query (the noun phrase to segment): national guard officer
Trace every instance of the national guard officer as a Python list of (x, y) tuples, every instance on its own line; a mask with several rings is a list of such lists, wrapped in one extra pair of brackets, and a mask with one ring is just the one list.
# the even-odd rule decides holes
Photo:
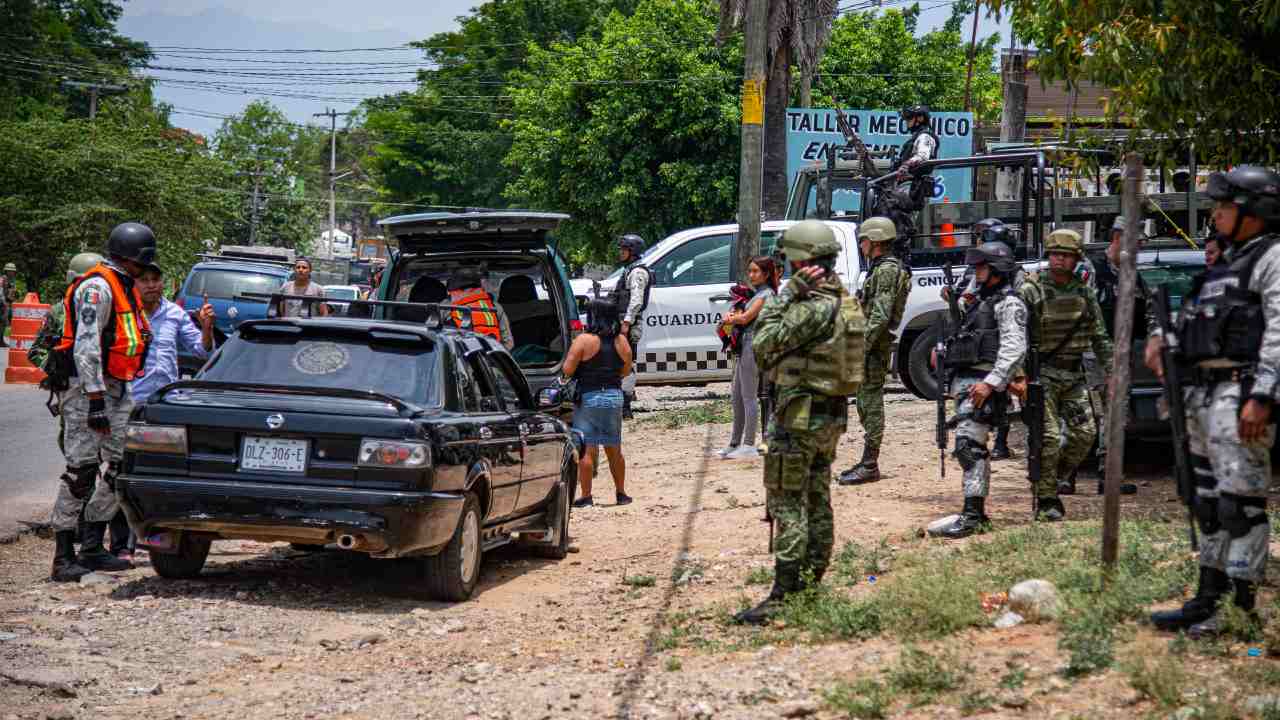
[(822, 221), (811, 220), (798, 223), (785, 231), (778, 245), (792, 268), (792, 277), (778, 297), (766, 304), (758, 318), (752, 347), (776, 389), (776, 405), (768, 424), (768, 449), (763, 467), (768, 509), (779, 526), (775, 546), (775, 580), (771, 593), (762, 603), (735, 616), (740, 623), (766, 623), (788, 594), (798, 591), (805, 582), (819, 583), (828, 566), (834, 541), (833, 515), (830, 499), (831, 468), (838, 439), (847, 427), (847, 397), (857, 392), (861, 383), (865, 348), (865, 321), (857, 299), (846, 293), (833, 267), (840, 248), (832, 230)]
[[(1184, 391), (1191, 459), (1197, 484), (1193, 508), (1202, 534), (1199, 559), (1200, 571), (1196, 595), (1179, 609), (1152, 614), (1154, 626), (1171, 631), (1185, 629), (1194, 637), (1215, 635), (1222, 630), (1217, 605), (1231, 591), (1235, 606), (1252, 614), (1268, 560), (1270, 528), (1266, 507), (1271, 474), (1270, 450), (1276, 436), (1273, 406), (1280, 392), (1280, 223), (1280, 174), (1256, 166), (1239, 166), (1226, 173), (1212, 173), (1206, 192), (1215, 202), (1212, 222), (1225, 249), (1223, 256), (1200, 277), (1184, 300), (1176, 328), (1183, 361), (1194, 364), (1194, 386)], [(1154, 337), (1148, 344), (1148, 358), (1159, 351), (1160, 341)], [(1162, 367), (1149, 361), (1153, 370), (1162, 375)]]
[(858, 235), (863, 255), (870, 263), (866, 278), (857, 296), (866, 316), (866, 355), (864, 363), (864, 380), (857, 396), (858, 413), (864, 432), (863, 455), (858, 464), (843, 472), (837, 481), (843, 485), (875, 482), (881, 479), (878, 461), (884, 429), (884, 385), (888, 372), (895, 332), (901, 322), (907, 298), (911, 288), (911, 273), (901, 260), (892, 254), (892, 244), (896, 238), (896, 227), (891, 219), (883, 217), (870, 217), (859, 226)]
[[(961, 325), (947, 341), (943, 366), (952, 374), (951, 393), (955, 400), (956, 441), (953, 455), (963, 468), (963, 510), (954, 523), (928, 532), (932, 537), (963, 538), (976, 532), (989, 523), (985, 510), (985, 499), (989, 490), (990, 464), (987, 444), (991, 429), (1005, 413), (1007, 406), (1007, 386), (1026, 353), (1027, 308), (1013, 286), (1012, 279), (1018, 267), (1010, 247), (999, 240), (990, 240), (966, 251), (965, 261), (973, 267), (978, 287), (975, 301), (968, 305)], [(994, 229), (987, 229), (986, 237), (1001, 236)]]
[[(644, 327), (644, 317), (653, 283), (652, 272), (639, 262), (645, 247), (644, 239), (639, 234), (627, 233), (618, 238), (619, 259), (625, 269), (616, 286), (622, 320), (621, 329), (631, 346), (634, 360), (639, 365), (640, 359), (639, 349)], [(632, 418), (631, 404), (636, 397), (637, 374), (633, 371), (623, 382), (624, 404), (623, 417)]]
[(1049, 265), (1048, 270), (1029, 277), (1018, 292), (1031, 310), (1030, 333), (1036, 334), (1045, 399), (1041, 474), (1036, 491), (1040, 520), (1057, 521), (1065, 518), (1065, 509), (1059, 497), (1058, 478), (1067, 478), (1088, 454), (1096, 438), (1097, 432), (1082, 361), (1083, 354), (1091, 348), (1103, 367), (1111, 366), (1113, 352), (1095, 292), (1076, 275), (1075, 270), (1083, 254), (1083, 241), (1078, 232), (1068, 229), (1056, 229), (1044, 243)]
[[(67, 390), (62, 393), (60, 410), (65, 422), (65, 453), (67, 469), (59, 486), (51, 520), (57, 545), (50, 575), (55, 582), (73, 582), (93, 570), (111, 571), (129, 569), (133, 564), (110, 555), (102, 545), (108, 523), (118, 508), (114, 485), (120, 467), (128, 418), (133, 406), (127, 383), (141, 376), (150, 339), (150, 324), (133, 280), (156, 261), (157, 244), (151, 229), (139, 223), (124, 223), (112, 229), (106, 246), (108, 259), (91, 269), (69, 287), (63, 300), (65, 319), (62, 337), (53, 352), (70, 357), (70, 376)], [(78, 557), (74, 548), (75, 529), (82, 507), (85, 512), (85, 531)], [(101, 458), (109, 463), (101, 482), (96, 482)]]
[(900, 177), (904, 177), (914, 170), (916, 166), (925, 161), (937, 158), (940, 145), (939, 139), (930, 126), (930, 109), (924, 105), (916, 105), (903, 110), (899, 116), (911, 134), (898, 153), (893, 169), (898, 172)]

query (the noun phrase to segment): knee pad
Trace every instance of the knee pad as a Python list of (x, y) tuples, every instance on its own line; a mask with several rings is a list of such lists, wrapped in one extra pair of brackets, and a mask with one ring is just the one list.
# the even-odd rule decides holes
[(77, 468), (68, 467), (67, 472), (63, 474), (62, 479), (73, 497), (79, 500), (87, 498), (93, 491), (97, 478), (98, 467), (94, 465), (89, 465)]
[(966, 437), (958, 437), (956, 441), (956, 448), (953, 454), (963, 469), (967, 471), (976, 466), (978, 462), (987, 459), (989, 455), (986, 447)]
[(1191, 454), (1190, 459), (1192, 467), (1192, 471), (1196, 486), (1202, 488), (1211, 490), (1216, 487), (1216, 479), (1213, 474), (1211, 463), (1207, 457), (1200, 455)]
[(1200, 532), (1206, 536), (1216, 534), (1221, 528), (1219, 517), (1218, 498), (1196, 496), (1193, 505), (1193, 510)]
[(1217, 502), (1219, 522), (1232, 538), (1242, 538), (1249, 534), (1253, 527), (1268, 524), (1268, 519), (1266, 512), (1266, 498), (1260, 497), (1249, 497), (1226, 493), (1222, 493)]

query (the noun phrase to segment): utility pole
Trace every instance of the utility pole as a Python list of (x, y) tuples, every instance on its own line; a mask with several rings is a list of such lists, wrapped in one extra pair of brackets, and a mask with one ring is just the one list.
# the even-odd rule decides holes
[(1145, 175), (1141, 154), (1131, 152), (1126, 156), (1122, 208), (1126, 223), (1119, 260), (1119, 281), (1115, 314), (1115, 348), (1107, 397), (1107, 450), (1105, 468), (1102, 558), (1108, 580), (1117, 560), (1120, 500), (1119, 490), (1123, 479), (1124, 461), (1124, 437), (1128, 408), (1134, 308), (1137, 285), (1136, 259), (1142, 214), (1141, 184)]
[(764, 103), (766, 74), (767, 18), (768, 0), (748, 0), (744, 26), (744, 73), (741, 98), (742, 108), (739, 208), (738, 217), (739, 229), (735, 245), (738, 266), (734, 275), (745, 282), (750, 259), (760, 252), (760, 235), (762, 192)]
[(238, 175), (245, 175), (252, 176), (254, 180), (250, 218), (250, 232), (248, 243), (251, 246), (256, 244), (257, 232), (257, 226), (259, 217), (261, 182), (261, 178), (270, 174), (259, 170), (245, 172), (239, 172)]
[(981, 0), (976, 0), (975, 4), (968, 63), (964, 92), (964, 101), (963, 108), (966, 113), (971, 110), (971, 85), (976, 52), (976, 42), (981, 4)]
[(62, 80), (62, 86), (83, 89), (88, 89), (90, 101), (89, 112), (89, 120), (95, 120), (99, 94), (100, 92), (107, 93), (122, 93), (128, 90), (127, 86), (122, 85), (98, 83), (91, 83), (67, 80)]
[(338, 116), (346, 116), (352, 113), (340, 113), (327, 107), (325, 113), (314, 113), (313, 117), (329, 117), (331, 121), (331, 159), (329, 175), (329, 222), (330, 230), (328, 240), (328, 257), (333, 258), (333, 244), (336, 237), (336, 182), (338, 178), (336, 171), (336, 120)]
[[(1011, 46), (1004, 56), (1002, 63), (1002, 74), (1004, 98), (1001, 117), (1000, 136), (1001, 143), (1025, 140), (1027, 90), (1026, 73), (1026, 65), (1027, 55), (1025, 51), (1015, 50), (1011, 42)], [(997, 182), (997, 200), (1019, 200), (1017, 188), (1022, 187), (1020, 170), (1013, 171), (1001, 170), (998, 177), (1004, 182)]]

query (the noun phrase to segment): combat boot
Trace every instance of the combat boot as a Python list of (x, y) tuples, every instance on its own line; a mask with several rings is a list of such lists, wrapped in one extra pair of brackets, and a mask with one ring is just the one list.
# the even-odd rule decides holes
[[(1256, 603), (1256, 583), (1247, 580), (1231, 579), (1234, 589), (1233, 604), (1245, 612), (1249, 622), (1256, 625), (1261, 622), (1254, 610)], [(1187, 630), (1188, 636), (1194, 639), (1201, 639), (1217, 637), (1225, 631), (1225, 619), (1222, 612), (1216, 612), (1216, 606), (1213, 614), (1206, 619), (1190, 626)]]
[(1218, 602), (1230, 587), (1230, 580), (1224, 571), (1201, 565), (1196, 595), (1177, 609), (1152, 613), (1150, 619), (1153, 626), (1162, 631), (1176, 632), (1204, 622), (1214, 616)]
[(50, 579), (54, 582), (77, 582), (85, 575), (89, 574), (91, 570), (77, 563), (76, 553), (74, 543), (76, 531), (72, 530), (60, 530), (55, 533), (55, 553), (52, 564)]
[(952, 524), (935, 531), (929, 531), (929, 536), (950, 539), (960, 539), (984, 530), (989, 524), (989, 519), (985, 514), (985, 497), (965, 497), (962, 513)]
[(994, 461), (1010, 459), (1014, 457), (1013, 453), (1008, 445), (1009, 425), (998, 426), (994, 445), (989, 456), (990, 460)]
[[(1124, 495), (1131, 495), (1137, 493), (1137, 486), (1133, 483), (1125, 482), (1120, 484), (1119, 494)], [(1103, 495), (1105, 492), (1105, 478), (1097, 484), (1097, 495)]]
[(98, 570), (110, 572), (127, 570), (133, 568), (132, 563), (115, 557), (106, 551), (103, 545), (107, 527), (107, 522), (86, 522), (85, 534), (77, 560), (80, 565), (91, 570)]
[(1061, 500), (1057, 497), (1042, 497), (1037, 500), (1037, 520), (1049, 522), (1055, 522), (1062, 521), (1066, 515), (1064, 506)]
[(623, 410), (622, 415), (623, 419), (633, 419), (632, 403), (635, 397), (634, 393), (624, 393), (623, 398)]
[(1077, 469), (1072, 469), (1068, 472), (1064, 472), (1063, 468), (1059, 467), (1058, 472), (1058, 476), (1060, 479), (1057, 484), (1057, 490), (1059, 495), (1074, 495), (1076, 492)]
[(754, 607), (740, 612), (734, 616), (734, 621), (740, 624), (765, 625), (781, 610), (786, 597), (799, 590), (799, 578), (798, 567), (790, 563), (777, 563), (775, 569), (775, 577), (774, 584), (769, 595), (760, 603)]
[(878, 467), (878, 459), (879, 451), (877, 447), (874, 451), (864, 445), (863, 455), (858, 464), (841, 473), (837, 481), (841, 485), (852, 485), (876, 482), (882, 478)]

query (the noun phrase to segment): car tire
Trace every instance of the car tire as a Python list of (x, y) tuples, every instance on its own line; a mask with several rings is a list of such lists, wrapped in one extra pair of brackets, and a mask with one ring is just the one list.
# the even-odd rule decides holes
[(912, 344), (906, 364), (911, 384), (916, 394), (927, 400), (936, 400), (938, 393), (938, 388), (930, 364), (930, 355), (937, 341), (938, 329), (936, 325), (927, 328), (916, 336)]
[(574, 483), (576, 483), (576, 467), (573, 473), (568, 469), (562, 472), (562, 481), (556, 490), (555, 496), (551, 502), (554, 508), (555, 517), (551, 527), (559, 529), (552, 541), (548, 542), (533, 542), (527, 543), (531, 551), (535, 556), (557, 560), (563, 559), (568, 555), (569, 541), (569, 524)]
[(482, 521), (479, 503), (474, 493), (467, 493), (458, 524), (449, 542), (439, 553), (425, 558), (425, 581), (429, 595), (434, 599), (451, 602), (468, 600), (478, 582), (482, 563), (481, 528)]
[(197, 537), (184, 532), (179, 541), (178, 551), (172, 554), (155, 551), (149, 554), (151, 564), (155, 572), (162, 577), (169, 579), (187, 579), (197, 577), (201, 572), (211, 548), (211, 539), (204, 537)]

